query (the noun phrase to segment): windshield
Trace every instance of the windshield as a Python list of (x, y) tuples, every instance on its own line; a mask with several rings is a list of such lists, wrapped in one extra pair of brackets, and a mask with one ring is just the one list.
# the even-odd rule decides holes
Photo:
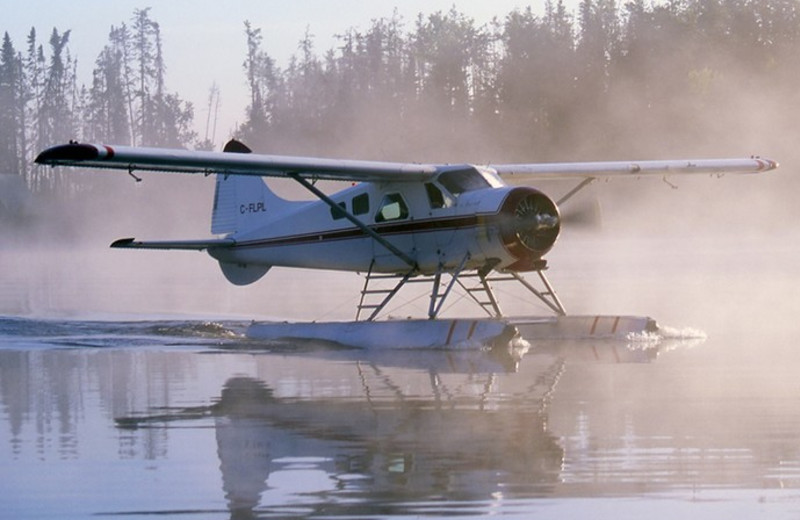
[(446, 171), (440, 174), (438, 178), (439, 183), (454, 195), (458, 195), (464, 192), (482, 189), (490, 187), (488, 181), (474, 168), (471, 167), (462, 169)]

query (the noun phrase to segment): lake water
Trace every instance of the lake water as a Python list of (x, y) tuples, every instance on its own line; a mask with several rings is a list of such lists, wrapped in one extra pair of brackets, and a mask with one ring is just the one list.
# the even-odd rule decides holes
[[(739, 239), (707, 245), (638, 241), (640, 249), (616, 254), (613, 240), (594, 246), (592, 263), (566, 252), (550, 275), (568, 308), (577, 312), (642, 312), (693, 336), (707, 335), (706, 340), (540, 342), (525, 351), (448, 350), (367, 352), (310, 344), (249, 342), (241, 338), (247, 320), (167, 318), (160, 311), (181, 300), (192, 314), (200, 311), (241, 314), (242, 294), (260, 294), (271, 314), (290, 301), (309, 314), (317, 313), (345, 283), (329, 285), (291, 278), (296, 292), (275, 292), (269, 284), (281, 282), (281, 272), (246, 292), (230, 292), (208, 274), (188, 274), (168, 261), (160, 267), (172, 277), (155, 278), (132, 267), (134, 260), (99, 266), (63, 251), (56, 262), (0, 251), (4, 271), (18, 273), (2, 282), (0, 345), (0, 513), (3, 518), (175, 517), (186, 518), (401, 518), (502, 516), (506, 518), (800, 518), (800, 359), (797, 317), (800, 313), (797, 241), (769, 240), (741, 249)], [(178, 287), (181, 297), (165, 295), (159, 287)], [(90, 316), (130, 309), (133, 316)]]
[[(477, 350), (368, 352), (289, 343), (254, 343), (239, 338), (246, 323), (189, 321), (98, 322), (8, 318), (0, 320), (0, 462), (3, 466), (0, 507), (4, 518), (59, 518), (173, 516), (189, 518), (416, 518), (434, 516), (477, 517), (499, 515), (510, 518), (739, 517), (797, 518), (800, 514), (800, 379), (790, 351), (753, 358), (727, 355), (731, 338), (660, 342), (544, 342), (525, 352), (488, 352)], [(776, 346), (767, 338), (750, 346), (761, 351)]]

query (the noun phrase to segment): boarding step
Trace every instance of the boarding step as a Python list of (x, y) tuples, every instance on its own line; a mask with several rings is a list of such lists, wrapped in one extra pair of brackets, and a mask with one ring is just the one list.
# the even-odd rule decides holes
[[(375, 273), (372, 271), (374, 263), (370, 268), (366, 275), (359, 302), (356, 312), (356, 321), (362, 320), (362, 313), (369, 312), (369, 316), (365, 318), (368, 322), (374, 320), (377, 316), (405, 283), (409, 281), (413, 271), (404, 274), (390, 273)], [(394, 283), (391, 288), (385, 287), (371, 287), (370, 284), (388, 282)]]

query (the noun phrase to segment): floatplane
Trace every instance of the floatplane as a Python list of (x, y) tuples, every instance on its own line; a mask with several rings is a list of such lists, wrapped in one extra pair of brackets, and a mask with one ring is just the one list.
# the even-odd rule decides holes
[[(365, 279), (354, 322), (318, 323), (253, 323), (247, 335), (262, 338), (296, 338), (325, 339), (359, 347), (386, 343), (403, 346), (441, 346), (467, 341), (480, 342), (505, 341), (519, 333), (528, 339), (543, 336), (596, 337), (653, 331), (656, 322), (645, 316), (570, 316), (545, 274), (548, 265), (545, 256), (555, 244), (562, 228), (561, 206), (594, 180), (616, 177), (664, 177), (682, 175), (763, 173), (777, 168), (777, 162), (763, 158), (476, 165), (468, 164), (421, 164), (266, 155), (256, 154), (239, 141), (231, 140), (221, 152), (103, 145), (72, 142), (42, 150), (35, 162), (42, 165), (125, 170), (135, 178), (134, 171), (171, 172), (217, 176), (211, 220), (211, 238), (198, 240), (146, 241), (126, 237), (112, 243), (113, 248), (205, 251), (218, 262), (226, 279), (236, 285), (248, 285), (262, 278), (272, 266), (361, 272)], [(409, 282), (430, 283), (427, 318), (413, 320), (382, 320), (378, 318), (397, 293)], [(508, 282), (518, 284), (548, 308), (548, 315), (511, 320), (504, 315), (492, 285)], [(443, 304), (458, 286), (488, 315), (486, 319), (439, 319)], [(292, 179), (316, 197), (306, 201), (290, 201), (279, 196), (264, 182), (266, 177)], [(527, 184), (548, 180), (573, 181), (574, 187), (556, 200)], [(315, 184), (319, 180), (348, 181), (351, 186), (328, 195)]]

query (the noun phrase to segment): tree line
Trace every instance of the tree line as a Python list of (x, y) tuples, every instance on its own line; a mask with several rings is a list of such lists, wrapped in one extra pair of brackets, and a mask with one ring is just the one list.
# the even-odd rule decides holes
[(44, 148), (73, 139), (95, 142), (110, 142), (133, 145), (179, 147), (190, 146), (195, 139), (193, 106), (165, 89), (165, 68), (160, 25), (150, 17), (149, 9), (136, 9), (129, 23), (111, 27), (107, 42), (95, 60), (90, 85), (78, 83), (77, 61), (69, 51), (70, 30), (61, 32), (55, 27), (44, 44), (34, 27), (28, 33), (25, 50), (17, 50), (6, 31), (0, 51), (0, 173), (22, 175), (34, 191), (58, 191), (67, 180), (57, 170), (34, 168), (33, 163), (36, 154)]
[(798, 102), (800, 10), (797, 0), (673, 0), (649, 3), (643, 1), (583, 0), (574, 14), (562, 2), (548, 0), (541, 15), (529, 9), (516, 10), (483, 26), (456, 10), (418, 16), (409, 29), (397, 14), (374, 22), (365, 30), (350, 29), (338, 37), (339, 45), (323, 55), (314, 52), (310, 36), (300, 42), (299, 53), (285, 69), (278, 68), (262, 46), (260, 29), (246, 25), (248, 51), (245, 68), (251, 95), (246, 120), (238, 132), (257, 149), (279, 153), (337, 154), (382, 159), (430, 161), (529, 161), (591, 159), (699, 152), (702, 145), (737, 138), (730, 130), (751, 123), (742, 113), (752, 111), (783, 113)]
[[(582, 0), (574, 13), (559, 0), (547, 0), (542, 14), (521, 8), (481, 26), (457, 9), (420, 15), (408, 23), (396, 11), (363, 29), (349, 28), (337, 36), (335, 47), (317, 53), (312, 35), (307, 32), (287, 66), (280, 67), (264, 47), (262, 29), (244, 21), (243, 77), (249, 96), (246, 112), (234, 135), (262, 153), (323, 155), (410, 161), (535, 161), (615, 158), (622, 152), (646, 157), (680, 150), (690, 152), (752, 121), (736, 110), (754, 110), (781, 118), (800, 101), (800, 6), (797, 0), (669, 0), (660, 2), (600, 0)], [(213, 144), (195, 134), (193, 106), (165, 88), (165, 71), (160, 27), (147, 9), (139, 9), (129, 22), (111, 28), (106, 44), (96, 58), (90, 85), (78, 84), (75, 60), (69, 52), (70, 31), (53, 30), (45, 44), (33, 28), (22, 51), (16, 48), (6, 32), (0, 54), (0, 172), (20, 174), (33, 189), (50, 189), (65, 181), (48, 169), (33, 169), (32, 159), (41, 148), (72, 139), (171, 147), (209, 148)]]

